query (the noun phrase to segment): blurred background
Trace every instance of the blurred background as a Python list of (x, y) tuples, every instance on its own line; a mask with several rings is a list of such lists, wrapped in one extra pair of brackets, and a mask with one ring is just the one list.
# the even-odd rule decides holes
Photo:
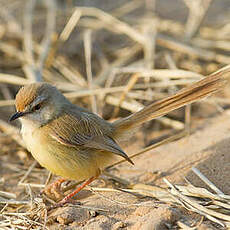
[[(229, 16), (230, 4), (228, 0), (198, 0), (194, 1), (184, 0), (162, 0), (104, 1), (100, 0), (88, 1), (1, 1), (0, 20), (0, 52), (1, 57), (0, 70), (1, 74), (0, 107), (4, 120), (9, 116), (8, 111), (12, 112), (13, 99), (19, 87), (24, 84), (33, 81), (41, 80), (53, 83), (66, 94), (72, 101), (90, 109), (108, 119), (124, 116), (131, 112), (135, 112), (150, 102), (171, 94), (182, 87), (229, 63), (229, 36), (230, 31)], [(187, 70), (192, 72), (183, 72), (177, 69)], [(159, 69), (166, 69), (171, 71), (163, 71)], [(223, 103), (226, 101), (218, 99)]]
[[(19, 134), (19, 123), (9, 124), (8, 119), (15, 110), (14, 105), (14, 98), (18, 90), (22, 85), (37, 81), (45, 81), (53, 84), (63, 92), (72, 102), (89, 109), (110, 121), (126, 116), (141, 109), (147, 104), (165, 97), (217, 70), (230, 63), (230, 0), (224, 0), (86, 0), (51, 0), (47, 1), (35, 0), (0, 0), (0, 142), (1, 146), (0, 155), (0, 191), (13, 192), (16, 184), (25, 182), (43, 185), (32, 188), (37, 191), (44, 187), (48, 175), (47, 171), (36, 165), (30, 155), (26, 150)], [(140, 132), (136, 132), (125, 150), (129, 153), (153, 144), (182, 130), (190, 131), (209, 119), (218, 115), (230, 106), (229, 85), (224, 90), (207, 99), (190, 106), (177, 110), (162, 118), (157, 119), (143, 126)], [(25, 184), (14, 193), (19, 201), (26, 197)], [(147, 183), (156, 182), (156, 177)], [(30, 177), (26, 172), (30, 168)], [(125, 174), (132, 179), (132, 174)]]

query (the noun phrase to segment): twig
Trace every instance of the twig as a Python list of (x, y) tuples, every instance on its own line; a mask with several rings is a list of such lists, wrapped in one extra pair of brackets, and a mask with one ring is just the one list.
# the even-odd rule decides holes
[[(92, 73), (91, 58), (91, 32), (90, 30), (86, 30), (84, 34), (84, 44), (85, 54), (86, 68), (88, 84), (88, 88), (91, 89), (92, 89), (93, 85)], [(91, 101), (92, 111), (95, 113), (97, 113), (97, 110), (96, 99), (94, 95), (91, 96)]]
[(122, 21), (121, 21), (107, 13), (99, 9), (90, 7), (79, 7), (77, 8), (81, 10), (83, 16), (92, 16), (97, 18), (101, 20), (103, 23), (104, 24), (100, 23), (100, 26), (106, 26), (106, 28), (113, 31), (117, 31), (120, 33), (125, 34), (131, 38), (133, 40), (141, 44), (144, 44), (146, 41), (145, 37), (139, 32), (126, 23)]
[(15, 103), (15, 101), (13, 100), (0, 100), (0, 107), (9, 106), (13, 106)]
[(27, 205), (31, 202), (27, 201), (24, 201), (10, 200), (0, 199), (0, 204), (4, 204), (15, 205)]
[(228, 64), (230, 63), (230, 57), (226, 55), (218, 54), (212, 51), (208, 51), (208, 50), (190, 46), (178, 41), (175, 41), (175, 40), (164, 35), (165, 36), (161, 35), (158, 34), (156, 40), (158, 45), (161, 46), (183, 53), (190, 55), (194, 57), (197, 57), (206, 61), (215, 61), (219, 63)]
[(118, 115), (120, 105), (121, 105), (125, 98), (128, 92), (130, 91), (137, 81), (139, 76), (139, 74), (134, 74), (130, 79), (124, 90), (119, 99), (119, 101), (117, 107), (115, 107), (112, 117), (116, 117), (117, 113)]
[(32, 34), (32, 17), (36, 2), (35, 0), (29, 0), (26, 5), (26, 10), (24, 20), (25, 30), (24, 43), (25, 51), (25, 55), (27, 62), (28, 66), (24, 67), (25, 68), (25, 72), (30, 79), (37, 82), (42, 81), (42, 72), (44, 63), (48, 54), (49, 49), (51, 41), (51, 36), (53, 33), (55, 29), (55, 22), (56, 14), (55, 1), (51, 0), (46, 3), (47, 7), (47, 21), (45, 35), (41, 43), (42, 51), (41, 51), (37, 61), (36, 63), (35, 58), (33, 52), (34, 52)]
[[(199, 212), (197, 211), (204, 213), (205, 216), (213, 221), (214, 219), (214, 217), (216, 217), (226, 221), (230, 221), (230, 216), (225, 214), (219, 213), (210, 209), (207, 208), (201, 205), (197, 202), (196, 201), (189, 198), (183, 195), (177, 190), (175, 186), (174, 186), (165, 178), (163, 178), (163, 181), (171, 188), (171, 192), (175, 195), (179, 197), (181, 200), (181, 201), (185, 202), (185, 205), (190, 205), (188, 206), (194, 209), (192, 210)], [(217, 222), (223, 226), (225, 225), (221, 222), (219, 221)]]
[(0, 191), (0, 196), (3, 197), (10, 199), (16, 199), (16, 195), (13, 193), (2, 191)]
[[(25, 58), (27, 62), (31, 68), (35, 69), (35, 60), (33, 52), (32, 31), (32, 19), (33, 11), (35, 7), (36, 3), (36, 0), (29, 0), (26, 5), (26, 8), (24, 16), (24, 44), (25, 54)], [(36, 80), (36, 76), (32, 75), (34, 76), (30, 76), (35, 80)]]
[(37, 161), (34, 161), (32, 165), (29, 167), (27, 171), (24, 175), (20, 180), (18, 183), (19, 187), (21, 184), (28, 176), (37, 164)]
[(212, 1), (213, 0), (196, 0), (192, 1), (184, 0), (185, 3), (189, 9), (189, 13), (186, 24), (185, 29), (185, 35), (186, 39), (190, 40), (195, 34), (198, 30), (205, 15)]
[[(43, 66), (45, 62), (48, 55), (50, 49), (51, 39), (55, 31), (56, 21), (56, 1), (54, 0), (50, 0), (46, 2), (47, 9), (47, 13), (46, 28), (45, 34), (41, 43), (42, 50), (40, 53), (39, 58), (37, 62), (37, 67), (41, 75), (43, 68)], [(41, 81), (42, 77), (40, 79), (36, 79)]]
[(9, 74), (0, 73), (0, 82), (5, 83), (16, 85), (23, 85), (31, 83), (31, 81), (24, 78)]
[(81, 11), (79, 9), (75, 9), (69, 20), (66, 24), (64, 28), (59, 37), (59, 39), (61, 42), (65, 42), (69, 37), (72, 32), (76, 26), (81, 16)]
[(218, 194), (220, 195), (224, 195), (224, 193), (218, 188), (209, 180), (208, 179), (208, 178), (203, 175), (197, 168), (193, 167), (192, 166), (192, 171), (205, 183), (214, 191)]
[(29, 186), (37, 188), (45, 188), (45, 185), (43, 184), (27, 183), (20, 183), (20, 186), (25, 186), (25, 187), (29, 185)]
[(12, 137), (12, 139), (14, 139), (18, 144), (24, 148), (25, 148), (25, 145), (19, 133), (19, 129), (2, 120), (0, 120), (0, 129), (6, 134)]

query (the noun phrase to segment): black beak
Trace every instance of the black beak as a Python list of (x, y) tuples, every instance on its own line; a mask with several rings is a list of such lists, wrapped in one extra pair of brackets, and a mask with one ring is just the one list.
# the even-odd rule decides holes
[(9, 121), (10, 121), (10, 122), (15, 120), (18, 119), (18, 118), (23, 116), (24, 115), (26, 114), (23, 112), (16, 112), (16, 113), (12, 115)]

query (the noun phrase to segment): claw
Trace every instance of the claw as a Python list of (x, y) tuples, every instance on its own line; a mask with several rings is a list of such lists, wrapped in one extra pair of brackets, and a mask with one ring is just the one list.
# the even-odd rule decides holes
[(60, 201), (56, 204), (50, 207), (48, 210), (51, 210), (55, 208), (62, 207), (66, 204), (69, 203), (79, 204), (80, 203), (72, 199), (73, 197), (74, 196), (82, 190), (85, 186), (89, 185), (92, 181), (96, 179), (98, 177), (92, 177), (86, 181), (79, 187), (74, 191), (65, 197)]
[(64, 197), (64, 193), (61, 190), (61, 184), (67, 180), (64, 179), (59, 179), (55, 181), (44, 189), (41, 193), (44, 193), (53, 200), (57, 201), (63, 198)]

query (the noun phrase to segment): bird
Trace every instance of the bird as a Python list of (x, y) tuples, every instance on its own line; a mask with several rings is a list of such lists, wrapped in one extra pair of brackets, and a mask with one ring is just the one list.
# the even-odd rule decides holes
[(171, 111), (203, 98), (210, 94), (215, 92), (220, 89), (225, 85), (225, 81), (222, 77), (223, 73), (228, 72), (230, 68), (228, 68), (210, 75), (207, 77), (184, 88), (173, 95), (152, 103), (141, 110), (129, 116), (110, 122), (84, 108), (71, 103), (56, 87), (48, 83), (42, 82), (28, 84), (22, 87), (18, 92), (15, 99), (16, 113), (11, 116), (10, 121), (19, 119), (21, 123), (21, 134), (27, 149), (38, 162), (54, 174), (61, 176), (63, 179), (59, 180), (60, 183), (67, 179), (72, 180), (85, 181), (81, 186), (62, 199), (58, 204), (60, 206), (68, 202), (76, 194), (100, 175), (102, 169), (112, 162), (115, 156), (119, 156), (127, 160), (130, 164), (134, 164), (120, 146), (119, 143), (127, 133), (132, 133), (132, 131), (143, 123), (164, 115)]

